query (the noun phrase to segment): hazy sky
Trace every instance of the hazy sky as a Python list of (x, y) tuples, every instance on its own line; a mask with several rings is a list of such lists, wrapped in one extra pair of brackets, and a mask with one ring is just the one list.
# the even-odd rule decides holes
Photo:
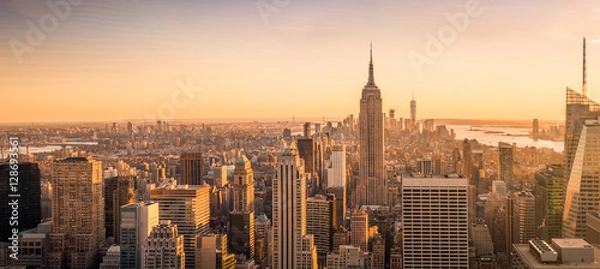
[[(2, 0), (0, 4), (0, 86), (4, 110), (0, 122), (107, 120), (173, 118), (183, 119), (206, 118), (340, 117), (358, 113), (360, 93), (367, 80), (369, 41), (373, 41), (376, 84), (382, 89), (385, 111), (394, 107), (401, 118), (409, 115), (409, 102), (414, 91), (418, 106), (417, 118), (564, 119), (565, 86), (581, 89), (581, 45), (583, 35), (588, 37), (588, 88), (590, 97), (600, 101), (600, 0), (538, 0), (442, 0), (436, 1), (370, 0), (70, 0)], [(442, 44), (443, 51), (425, 52), (429, 34), (438, 40), (440, 28), (446, 44)], [(446, 16), (472, 11), (468, 21), (455, 30)], [(409, 59), (409, 54), (428, 58), (418, 71)]]

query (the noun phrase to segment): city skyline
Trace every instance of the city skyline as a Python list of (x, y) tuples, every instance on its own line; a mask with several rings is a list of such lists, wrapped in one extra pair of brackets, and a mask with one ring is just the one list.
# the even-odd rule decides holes
[[(599, 56), (598, 10), (592, 1), (565, 2), (557, 1), (535, 1), (524, 4), (515, 2), (465, 1), (398, 3), (391, 1), (335, 1), (315, 2), (281, 1), (279, 7), (268, 1), (247, 2), (227, 1), (222, 3), (182, 1), (171, 3), (159, 0), (148, 2), (81, 1), (54, 12), (45, 4), (10, 0), (0, 4), (0, 37), (5, 43), (0, 47), (1, 71), (0, 86), (18, 94), (18, 101), (5, 103), (5, 109), (21, 113), (1, 118), (0, 122), (93, 121), (137, 119), (156, 120), (159, 108), (174, 94), (185, 94), (174, 112), (161, 119), (239, 118), (269, 118), (277, 111), (281, 117), (344, 117), (350, 114), (357, 115), (359, 108), (356, 104), (366, 71), (363, 66), (368, 57), (368, 44), (372, 39), (378, 67), (378, 82), (384, 96), (383, 110), (396, 109), (398, 117), (408, 118), (413, 90), (418, 104), (418, 118), (532, 119), (563, 120), (564, 87), (581, 88), (581, 37), (588, 36), (588, 97), (599, 100), (600, 93), (595, 86)], [(439, 56), (424, 53), (428, 33), (437, 38), (438, 30), (446, 26), (455, 27), (456, 38), (444, 46)], [(27, 40), (29, 22), (36, 24), (47, 15), (58, 17), (55, 29), (42, 26), (43, 38), (32, 43)], [(471, 14), (462, 32), (445, 15)], [(430, 62), (417, 68), (408, 55), (430, 57)], [(16, 40), (29, 47), (30, 51), (15, 53)], [(267, 14), (257, 8), (270, 6), (278, 10)], [(35, 109), (26, 110), (18, 109), (25, 104)], [(300, 100), (300, 102), (282, 102), (278, 100)], [(62, 1), (49, 1), (58, 6)]]

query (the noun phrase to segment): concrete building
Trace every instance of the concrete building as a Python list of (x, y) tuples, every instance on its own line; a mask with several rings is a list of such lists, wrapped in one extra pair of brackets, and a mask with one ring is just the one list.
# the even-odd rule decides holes
[(335, 145), (332, 147), (331, 160), (331, 166), (328, 170), (327, 185), (328, 188), (337, 187), (345, 187), (346, 185), (347, 174), (346, 155), (345, 145)]
[(209, 220), (210, 216), (209, 211), (209, 185), (174, 185), (173, 182), (162, 185), (151, 190), (150, 195), (151, 200), (159, 203), (159, 210), (160, 220), (171, 220), (173, 224), (177, 225), (180, 235), (184, 235), (185, 265), (187, 269), (195, 268), (194, 254), (196, 247), (196, 236), (208, 233), (209, 229)]
[(511, 268), (520, 269), (541, 269), (550, 268), (573, 269), (596, 269), (600, 268), (600, 261), (596, 257), (599, 250), (597, 246), (591, 245), (582, 239), (553, 239), (551, 244), (539, 239), (529, 240), (528, 244), (517, 244), (513, 245), (514, 254)]
[(234, 269), (235, 265), (235, 255), (228, 253), (227, 246), (227, 234), (206, 234), (204, 235), (198, 235), (196, 244), (197, 248), (195, 255), (196, 259), (197, 269)]
[(359, 247), (364, 250), (368, 250), (369, 232), (369, 217), (367, 212), (363, 210), (356, 210), (351, 214), (350, 229), (350, 245)]
[(102, 269), (120, 269), (120, 246), (118, 245), (112, 245), (107, 251), (105, 256), (104, 256), (99, 268)]
[(513, 244), (525, 244), (531, 239), (536, 238), (535, 211), (535, 199), (534, 195), (529, 192), (519, 192), (515, 193), (515, 197), (512, 201), (514, 205), (513, 206), (513, 215), (512, 219), (513, 223)]
[(135, 178), (131, 175), (122, 175), (124, 176), (119, 176), (104, 178), (104, 210), (106, 234), (107, 237), (114, 237), (114, 242), (120, 242), (120, 214), (121, 206), (135, 202), (136, 195), (134, 190)]
[(514, 174), (513, 161), (514, 163), (513, 150), (512, 145), (504, 142), (499, 142), (498, 149), (499, 153), (498, 170), (498, 179), (505, 182), (510, 185), (514, 184)]
[[(403, 268), (468, 268), (469, 263), (468, 198), (467, 192), (468, 184), (467, 179), (460, 177), (451, 177), (437, 176), (422, 178), (415, 178), (407, 175), (402, 178), (402, 216), (403, 238), (402, 242), (403, 256)], [(434, 231), (435, 236), (431, 236)]]
[[(0, 220), (0, 241), (5, 241), (12, 236), (12, 228), (17, 228), (22, 231), (34, 228), (40, 223), (42, 214), (41, 203), (40, 170), (37, 163), (23, 162), (19, 162), (17, 171), (18, 173), (17, 182), (11, 179), (10, 171), (11, 171), (10, 163), (6, 163), (0, 164), (0, 205)], [(12, 193), (11, 186), (17, 183), (18, 191), (22, 198), (27, 197), (26, 199), (19, 199), (18, 207), (18, 227), (14, 227), (10, 225), (10, 221), (12, 214), (12, 209), (10, 205), (12, 198), (8, 196)]]
[(150, 234), (153, 227), (159, 224), (159, 205), (156, 203), (132, 203), (121, 207), (121, 213), (120, 232), (121, 236), (120, 245), (120, 263), (122, 269), (142, 269), (143, 253), (142, 247), (147, 245), (147, 239)]
[(52, 165), (52, 182), (53, 188), (52, 213), (52, 228), (49, 236), (50, 252), (48, 258), (48, 268), (60, 268), (85, 269), (99, 266), (99, 258), (98, 251), (105, 238), (104, 215), (104, 206), (102, 184), (102, 162), (90, 160), (80, 157), (75, 157), (55, 161)]
[(551, 238), (562, 238), (562, 227), (564, 184), (563, 166), (557, 165), (547, 165), (546, 169), (535, 174), (535, 216), (536, 236), (549, 242)]
[(290, 145), (277, 159), (276, 168), (276, 173), (272, 183), (272, 229), (271, 240), (273, 244), (272, 262), (271, 267), (276, 268), (313, 269), (317, 268), (317, 254), (313, 236), (306, 233), (306, 175), (304, 172), (304, 164), (298, 154), (296, 144), (293, 139)]
[(204, 163), (203, 156), (201, 152), (183, 152), (180, 157), (181, 173), (181, 177), (180, 184), (185, 185), (203, 185), (204, 167)]
[(184, 235), (179, 235), (177, 226), (173, 224), (168, 220), (162, 220), (159, 225), (154, 226), (148, 237), (146, 245), (141, 246), (143, 254), (143, 260), (142, 269), (160, 269), (164, 268), (177, 269), (185, 269)]
[(600, 245), (600, 212), (596, 211), (597, 212), (588, 212), (586, 216), (586, 235), (585, 240), (590, 243)]
[(243, 154), (236, 162), (234, 170), (234, 185), (233, 210), (230, 214), (229, 225), (229, 246), (234, 254), (243, 254), (249, 259), (253, 259), (255, 250), (254, 243), (255, 243), (254, 212), (254, 176), (250, 161)]
[(326, 255), (331, 249), (330, 245), (332, 225), (332, 219), (331, 210), (332, 202), (328, 201), (326, 197), (318, 194), (314, 197), (311, 197), (306, 200), (306, 230), (307, 234), (312, 234), (314, 238), (314, 243), (317, 250), (318, 260), (323, 262), (318, 264), (324, 264)]
[(361, 251), (360, 247), (347, 245), (341, 245), (340, 248), (339, 253), (335, 253), (331, 252), (327, 254), (327, 260), (326, 269), (345, 269), (349, 268), (364, 269), (368, 259), (365, 257), (369, 254)]

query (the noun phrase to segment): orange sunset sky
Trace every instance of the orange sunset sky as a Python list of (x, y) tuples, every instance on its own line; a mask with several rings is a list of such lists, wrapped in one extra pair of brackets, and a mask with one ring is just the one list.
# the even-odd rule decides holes
[[(367, 79), (370, 40), (372, 40), (376, 83), (382, 91), (385, 111), (395, 107), (398, 117), (407, 117), (413, 91), (418, 104), (418, 118), (539, 119), (556, 120), (564, 118), (565, 86), (581, 90), (582, 70), (582, 37), (588, 38), (588, 90), (592, 99), (600, 100), (600, 1), (512, 0), (453, 0), (441, 1), (353, 0), (78, 0), (6, 0), (0, 2), (0, 82), (4, 111), (0, 122), (21, 122), (154, 119), (166, 105), (174, 107), (168, 114), (175, 119), (226, 118), (344, 117), (349, 114), (358, 114), (360, 93)], [(459, 16), (467, 13), (468, 20), (443, 47), (443, 52), (433, 55), (417, 72), (408, 55), (427, 55), (428, 34), (438, 39), (440, 30), (455, 27), (446, 16)], [(181, 93), (181, 86), (189, 83), (195, 87), (193, 92)], [(32, 25), (43, 37), (31, 35)], [(179, 96), (175, 105), (172, 96)]]

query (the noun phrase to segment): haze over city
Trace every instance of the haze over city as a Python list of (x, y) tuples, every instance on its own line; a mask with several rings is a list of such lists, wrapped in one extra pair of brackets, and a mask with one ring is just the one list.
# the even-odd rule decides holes
[[(600, 96), (598, 85), (600, 54), (600, 8), (597, 1), (507, 1), (467, 0), (407, 2), (403, 1), (330, 0), (324, 1), (159, 1), (84, 1), (61, 12), (56, 25), (42, 26), (43, 38), (30, 42), (27, 38), (32, 25), (40, 28), (40, 20), (56, 13), (43, 1), (8, 0), (0, 2), (0, 61), (0, 88), (18, 99), (3, 102), (4, 111), (20, 111), (0, 118), (1, 122), (89, 121), (140, 119), (157, 120), (157, 109), (185, 84), (197, 87), (197, 91), (171, 115), (174, 119), (332, 117), (341, 118), (359, 111), (358, 101), (366, 77), (369, 45), (372, 40), (376, 82), (382, 92), (384, 111), (394, 107), (399, 115), (408, 115), (412, 93), (419, 102), (419, 118), (529, 119), (564, 120), (565, 87), (579, 88), (581, 84), (581, 36), (588, 36), (588, 95), (598, 100)], [(443, 27), (453, 25), (446, 16), (467, 13), (469, 9), (476, 11), (437, 56), (427, 54), (428, 34), (436, 38)], [(409, 59), (410, 52), (429, 57), (429, 62), (418, 67)]]

